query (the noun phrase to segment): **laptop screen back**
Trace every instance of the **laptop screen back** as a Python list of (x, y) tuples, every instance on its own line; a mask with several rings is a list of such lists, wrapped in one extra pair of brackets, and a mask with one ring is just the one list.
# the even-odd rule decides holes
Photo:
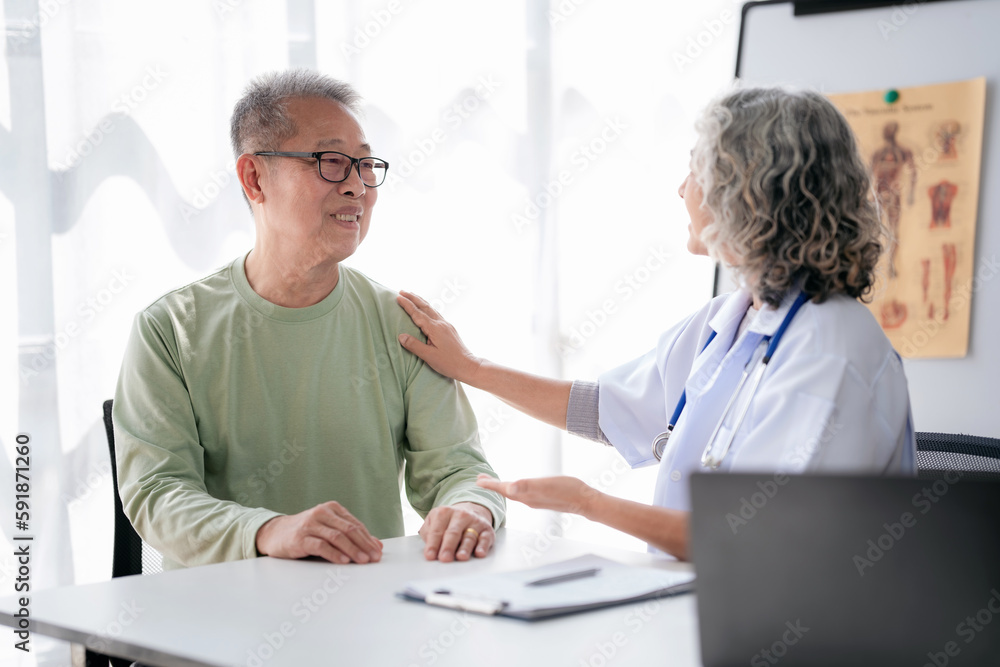
[(705, 666), (832, 665), (856, 664), (921, 667), (1000, 665), (1000, 483), (964, 481), (955, 473), (947, 480), (930, 481), (905, 478), (724, 474), (700, 474), (692, 476), (692, 556), (696, 571), (702, 656)]

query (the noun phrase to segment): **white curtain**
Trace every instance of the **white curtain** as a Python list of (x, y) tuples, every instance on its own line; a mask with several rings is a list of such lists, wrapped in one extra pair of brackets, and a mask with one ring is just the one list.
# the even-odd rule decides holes
[[(293, 66), (311, 67), (353, 83), (366, 98), (365, 129), (376, 154), (392, 164), (366, 241), (349, 263), (390, 287), (417, 291), (441, 308), (476, 353), (519, 368), (574, 379), (589, 379), (650, 349), (658, 334), (711, 296), (713, 265), (685, 253), (687, 217), (676, 189), (686, 173), (696, 111), (732, 80), (740, 5), (726, 0), (657, 3), (634, 0), (471, 1), (176, 0), (167, 4), (118, 0), (3, 0), (6, 46), (0, 74), (0, 304), (0, 432), (5, 457), (0, 457), (0, 595), (15, 594), (14, 535), (32, 535), (31, 590), (108, 579), (111, 553), (111, 476), (100, 403), (112, 395), (133, 315), (162, 294), (207, 273), (251, 247), (254, 227), (235, 180), (228, 138), (228, 117), (246, 82), (261, 72)], [(532, 421), (489, 396), (470, 389), (488, 455), (503, 479), (566, 472), (613, 493), (647, 502), (652, 496), (653, 470), (628, 471), (613, 452)], [(537, 533), (540, 553), (556, 533), (641, 549), (640, 542), (577, 518), (560, 518), (511, 504), (508, 526)], [(33, 634), (30, 655), (0, 642), (0, 663), (15, 665), (68, 665), (69, 645)], [(30, 520), (26, 532), (14, 527), (15, 437), (30, 437)], [(406, 526), (414, 533), (420, 521), (411, 513)]]

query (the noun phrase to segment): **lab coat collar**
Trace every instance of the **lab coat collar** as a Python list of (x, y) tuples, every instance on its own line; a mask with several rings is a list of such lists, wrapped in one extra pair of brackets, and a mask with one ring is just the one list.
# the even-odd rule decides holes
[[(739, 289), (731, 293), (717, 313), (709, 320), (709, 327), (716, 333), (718, 338), (727, 338), (727, 333), (731, 343), (731, 339), (752, 302), (752, 296), (748, 290)], [(728, 343), (724, 349), (728, 349)]]
[[(719, 376), (730, 364), (724, 360), (729, 359), (737, 363), (740, 369), (749, 357), (733, 349), (736, 332), (752, 301), (751, 293), (744, 289), (738, 289), (729, 295), (707, 325), (717, 334), (712, 343), (705, 348), (704, 353), (698, 355), (694, 361), (690, 375), (685, 385), (688, 403), (693, 408), (698, 404), (701, 396), (717, 381)], [(751, 350), (760, 341), (760, 336), (746, 337), (742, 343)]]
[(769, 337), (774, 335), (788, 313), (801, 291), (798, 287), (788, 290), (783, 297), (781, 302), (776, 310), (765, 303), (758, 314), (753, 320), (748, 327), (748, 331), (761, 334)]
[(750, 355), (761, 339), (774, 334), (789, 311), (799, 293), (798, 289), (789, 290), (776, 310), (765, 304), (749, 326), (747, 332), (739, 343), (740, 349), (735, 349), (735, 335), (741, 322), (752, 302), (752, 295), (748, 290), (738, 289), (729, 296), (709, 322), (709, 326), (717, 335), (713, 342), (694, 360), (691, 373), (685, 386), (689, 404), (693, 407), (717, 376), (720, 366), (724, 367), (726, 358), (737, 359), (740, 367), (750, 359)]
[[(721, 338), (726, 338), (726, 334), (734, 334), (752, 302), (752, 295), (748, 290), (738, 289), (732, 293), (715, 315), (709, 322), (709, 326)], [(798, 288), (788, 290), (777, 310), (766, 304), (748, 326), (748, 331), (766, 336), (772, 336), (777, 330), (793, 304), (800, 291)]]

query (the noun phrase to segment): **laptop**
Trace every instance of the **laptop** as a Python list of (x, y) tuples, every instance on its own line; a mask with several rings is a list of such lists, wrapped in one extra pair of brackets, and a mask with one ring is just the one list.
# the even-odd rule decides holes
[(697, 576), (696, 589), (702, 659), (705, 667), (876, 665), (880, 667), (969, 667), (1000, 664), (1000, 483), (962, 480), (959, 473), (937, 481), (889, 477), (702, 474), (692, 475), (691, 554)]

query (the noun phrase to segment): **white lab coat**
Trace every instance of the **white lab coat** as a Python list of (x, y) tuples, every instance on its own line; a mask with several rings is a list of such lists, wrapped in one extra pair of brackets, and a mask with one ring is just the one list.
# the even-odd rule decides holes
[[(808, 300), (794, 317), (780, 341), (719, 471), (915, 474), (915, 443), (906, 381), (900, 359), (865, 305), (839, 294), (818, 305)], [(765, 305), (743, 334), (734, 341), (737, 330), (752, 300), (749, 293), (742, 290), (714, 298), (704, 308), (663, 334), (654, 350), (599, 377), (599, 424), (606, 436), (633, 468), (656, 463), (650, 447), (654, 438), (664, 430), (685, 387), (688, 402), (671, 436), (660, 464), (653, 504), (680, 510), (689, 510), (688, 478), (693, 471), (703, 471), (701, 456), (739, 382), (747, 361), (757, 351), (755, 364), (759, 364), (761, 339), (776, 332), (798, 293), (790, 292), (777, 310)], [(748, 399), (753, 372), (715, 440), (720, 451), (736, 421), (742, 403)], [(708, 347), (701, 351), (713, 330), (718, 334)]]

